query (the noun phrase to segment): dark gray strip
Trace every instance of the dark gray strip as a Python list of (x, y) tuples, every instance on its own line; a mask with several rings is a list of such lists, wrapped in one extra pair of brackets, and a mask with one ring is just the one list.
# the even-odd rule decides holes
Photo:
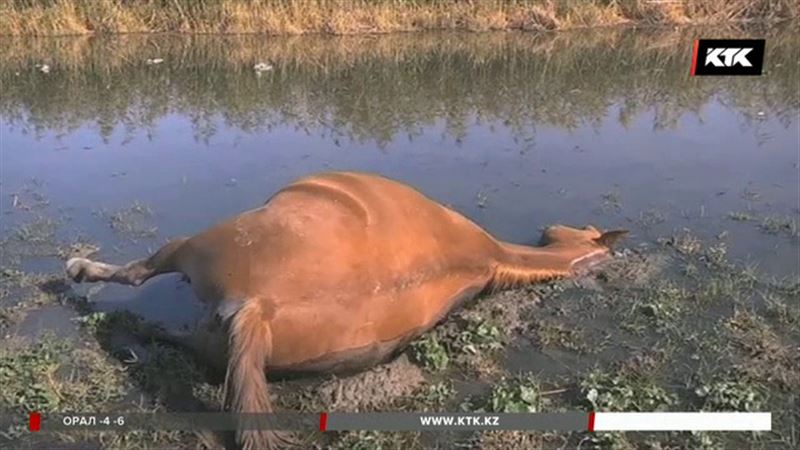
[[(118, 414), (43, 414), (41, 431), (67, 431), (84, 430), (95, 431), (168, 430), (172, 431), (183, 430), (187, 431), (210, 430), (215, 431), (245, 429), (305, 431), (318, 431), (320, 427), (320, 414), (309, 413), (241, 414), (219, 413), (179, 413), (131, 414), (122, 413)], [(393, 412), (368, 413), (332, 413), (327, 414), (326, 431), (360, 430), (387, 431), (442, 431), (465, 430), (518, 430), (541, 431), (586, 431), (588, 423), (588, 412), (546, 413), (431, 413)]]

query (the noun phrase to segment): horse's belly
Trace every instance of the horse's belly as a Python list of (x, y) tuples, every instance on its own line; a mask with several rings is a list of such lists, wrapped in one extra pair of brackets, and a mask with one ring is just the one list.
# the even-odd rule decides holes
[(345, 371), (369, 366), (381, 362), (441, 321), (455, 306), (479, 293), (486, 284), (485, 277), (450, 276), (433, 280), (410, 289), (371, 296), (360, 302), (341, 302), (320, 300), (318, 306), (307, 304), (295, 306), (276, 313), (270, 323), (272, 334), (272, 353), (269, 365), (276, 370), (307, 372)]
[(405, 347), (409, 342), (424, 332), (420, 330), (390, 341), (374, 343), (361, 347), (328, 353), (314, 359), (286, 365), (270, 365), (267, 371), (273, 375), (282, 376), (300, 375), (312, 373), (347, 373), (362, 370), (376, 365), (385, 361)]

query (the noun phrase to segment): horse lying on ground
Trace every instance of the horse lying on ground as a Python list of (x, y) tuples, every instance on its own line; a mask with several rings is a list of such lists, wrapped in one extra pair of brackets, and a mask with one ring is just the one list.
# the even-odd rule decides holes
[[(76, 282), (107, 281), (137, 286), (155, 275), (180, 271), (189, 279), (198, 298), (208, 306), (208, 318), (191, 334), (170, 334), (166, 338), (189, 348), (203, 360), (226, 368), (226, 406), (234, 412), (271, 412), (266, 373), (283, 374), (355, 370), (385, 361), (414, 339), (433, 327), (461, 302), (485, 291), (572, 276), (577, 272), (610, 257), (610, 248), (626, 231), (601, 232), (591, 226), (581, 229), (553, 225), (544, 231), (540, 248), (499, 242), (472, 221), (403, 184), (377, 175), (348, 172), (328, 172), (296, 180), (272, 196), (262, 207), (247, 211), (192, 237), (172, 240), (150, 257), (119, 266), (74, 257), (65, 263), (68, 274)], [(238, 430), (237, 439), (245, 449), (272, 448), (280, 443), (277, 434), (265, 431)]]

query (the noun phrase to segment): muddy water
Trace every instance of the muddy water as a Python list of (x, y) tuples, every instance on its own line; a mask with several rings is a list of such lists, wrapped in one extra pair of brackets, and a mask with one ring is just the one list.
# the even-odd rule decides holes
[[(300, 175), (331, 169), (372, 171), (407, 182), (472, 218), (501, 239), (522, 243), (537, 240), (540, 227), (554, 223), (632, 229), (631, 247), (687, 229), (698, 236), (723, 239), (732, 258), (780, 277), (800, 274), (797, 243), (800, 82), (800, 37), (795, 26), (749, 31), (712, 29), (591, 31), (550, 35), (518, 34), (437, 34), (355, 38), (177, 37), (173, 36), (7, 40), (0, 45), (0, 206), (4, 236), (38, 216), (54, 217), (59, 223), (56, 239), (66, 242), (85, 239), (102, 247), (97, 257), (117, 263), (144, 256), (171, 237), (196, 233), (224, 218), (261, 204), (276, 189)], [(767, 36), (764, 77), (689, 78), (690, 43), (696, 37)], [(190, 288), (173, 277), (164, 277), (138, 289), (110, 286), (90, 293), (100, 309), (128, 308), (150, 319), (181, 325), (193, 321), (197, 310)], [(42, 258), (24, 263), (39, 271), (61, 270), (58, 258)], [(778, 224), (776, 233), (765, 232), (761, 224), (773, 218)], [(273, 69), (259, 73), (252, 68), (258, 62), (270, 63)], [(732, 221), (730, 213), (744, 213), (752, 220)]]

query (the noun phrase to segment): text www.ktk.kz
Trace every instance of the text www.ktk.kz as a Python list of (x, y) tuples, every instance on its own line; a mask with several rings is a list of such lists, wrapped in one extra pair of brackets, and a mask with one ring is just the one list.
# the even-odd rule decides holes
[(427, 427), (457, 427), (476, 426), (483, 427), (500, 426), (500, 416), (486, 416), (464, 415), (452, 415), (450, 416), (420, 416), (421, 425)]

